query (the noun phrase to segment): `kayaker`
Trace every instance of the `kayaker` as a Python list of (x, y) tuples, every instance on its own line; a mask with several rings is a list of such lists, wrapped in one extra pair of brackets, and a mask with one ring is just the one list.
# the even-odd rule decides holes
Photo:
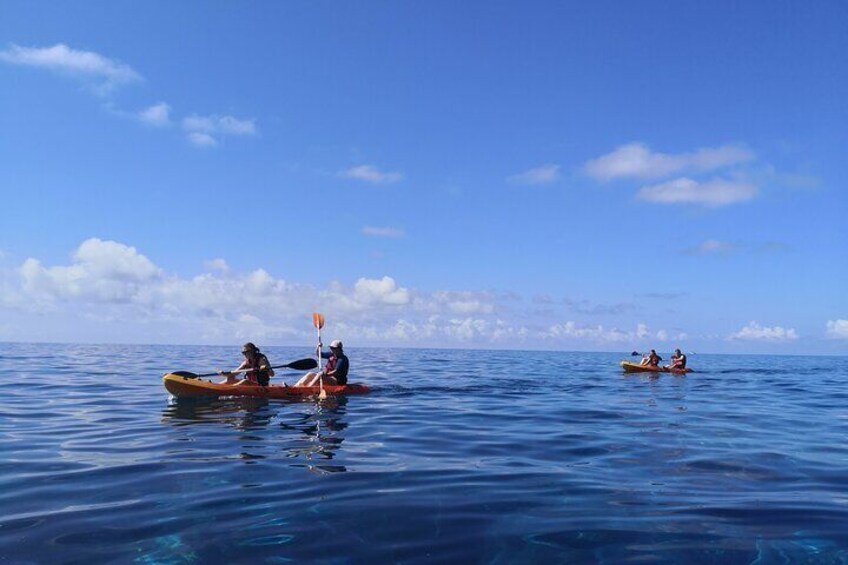
[(338, 339), (332, 341), (330, 345), (330, 353), (322, 352), (322, 344), (319, 342), (315, 353), (328, 360), (324, 368), (320, 373), (314, 372), (308, 373), (297, 382), (294, 386), (317, 386), (322, 379), (323, 384), (336, 385), (346, 385), (349, 368), (349, 360), (343, 351), (343, 343)]
[(682, 353), (680, 349), (675, 349), (675, 351), (670, 358), (671, 362), (666, 368), (672, 370), (685, 370), (687, 361), (686, 355)]
[(649, 354), (646, 354), (641, 361), (641, 365), (646, 366), (657, 367), (662, 359), (656, 352), (654, 349), (651, 349)]
[[(267, 357), (253, 343), (249, 342), (242, 347), (242, 353), (245, 358), (239, 367), (233, 371), (222, 371), (220, 374), (227, 377), (226, 384), (245, 384), (249, 383), (264, 386), (268, 386), (270, 377), (274, 375), (274, 372)], [(249, 369), (246, 373), (245, 378), (240, 379), (237, 372)]]

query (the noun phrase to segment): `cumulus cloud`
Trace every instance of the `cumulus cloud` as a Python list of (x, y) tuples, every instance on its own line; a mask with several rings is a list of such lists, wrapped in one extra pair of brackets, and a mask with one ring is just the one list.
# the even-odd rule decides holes
[(622, 178), (650, 179), (663, 177), (689, 170), (700, 171), (707, 171), (753, 160), (754, 155), (749, 149), (739, 145), (725, 145), (714, 148), (702, 148), (690, 153), (674, 154), (666, 154), (651, 151), (649, 147), (642, 143), (631, 143), (616, 148), (613, 152), (591, 160), (584, 164), (584, 171), (590, 176), (598, 180), (607, 181)]
[(401, 238), (405, 236), (405, 233), (403, 229), (392, 227), (380, 227), (366, 226), (362, 228), (362, 233), (368, 236), (388, 238)]
[(220, 258), (216, 258), (210, 260), (204, 261), (204, 268), (209, 271), (216, 271), (222, 273), (228, 273), (230, 270), (228, 263), (224, 259)]
[(138, 115), (139, 120), (148, 125), (156, 127), (165, 127), (171, 125), (170, 116), (171, 107), (162, 101), (161, 103), (151, 106), (139, 112)]
[(728, 337), (729, 340), (761, 341), (772, 342), (781, 342), (794, 341), (799, 337), (795, 330), (791, 328), (784, 328), (780, 326), (775, 326), (771, 327), (761, 326), (757, 321), (751, 321), (747, 325), (737, 332)]
[(72, 257), (72, 265), (45, 268), (37, 259), (28, 258), (19, 269), (23, 288), (35, 298), (43, 300), (51, 300), (73, 297), (85, 297), (96, 301), (111, 302), (122, 302), (132, 299), (143, 286), (161, 275), (160, 270), (146, 257), (138, 253), (136, 249), (113, 241), (105, 241), (95, 238), (91, 238), (82, 243)]
[(358, 279), (354, 286), (354, 299), (365, 305), (379, 303), (399, 305), (403, 305), (408, 303), (410, 299), (409, 290), (399, 287), (393, 278), (385, 276), (380, 279), (372, 279), (362, 278)]
[(17, 65), (39, 68), (82, 79), (93, 85), (98, 93), (105, 94), (118, 86), (142, 80), (142, 76), (128, 65), (117, 62), (95, 52), (72, 49), (64, 44), (60, 43), (49, 47), (24, 47), (13, 44), (8, 48), (0, 52), (0, 60)]
[(364, 164), (352, 167), (340, 173), (342, 177), (360, 180), (374, 184), (390, 184), (399, 181), (404, 177), (400, 172), (384, 172), (379, 170), (376, 166)]
[(828, 338), (835, 339), (848, 339), (848, 320), (844, 319), (838, 319), (836, 320), (831, 320), (826, 322), (826, 334)]
[(190, 115), (182, 120), (182, 126), (190, 143), (199, 147), (211, 147), (217, 145), (223, 136), (253, 136), (259, 132), (254, 119), (240, 119), (227, 115), (222, 116), (214, 115), (208, 116)]
[[(463, 345), (482, 346), (502, 344), (511, 347), (567, 347), (609, 349), (649, 346), (654, 343), (679, 344), (688, 338), (679, 328), (654, 328), (643, 322), (623, 327), (586, 323), (577, 316), (550, 324), (551, 311), (541, 317), (516, 304), (516, 297), (499, 291), (461, 290), (425, 290), (408, 287), (391, 276), (361, 277), (350, 283), (333, 281), (321, 286), (294, 282), (260, 268), (247, 271), (233, 270), (221, 256), (205, 261), (199, 275), (187, 277), (165, 272), (139, 250), (121, 242), (92, 238), (82, 242), (63, 264), (47, 265), (33, 256), (14, 266), (0, 266), (0, 315), (13, 313), (29, 320), (32, 313), (43, 313), (57, 327), (66, 321), (93, 319), (104, 334), (94, 339), (110, 339), (111, 322), (151, 342), (159, 340), (230, 342), (234, 339), (274, 339), (292, 343), (310, 339), (309, 312), (317, 311), (332, 312), (331, 332), (355, 343), (430, 346)], [(775, 341), (799, 339), (794, 329), (750, 323), (729, 339)], [(827, 323), (828, 337), (848, 339), (848, 320), (835, 319)], [(563, 302), (541, 294), (532, 301), (547, 306), (560, 306)]]
[(716, 178), (702, 182), (687, 178), (679, 178), (663, 183), (642, 187), (637, 194), (637, 198), (651, 202), (665, 204), (695, 204), (710, 207), (717, 207), (750, 200), (756, 196), (757, 186), (747, 182)]
[(560, 166), (553, 164), (547, 164), (536, 168), (531, 169), (515, 175), (508, 177), (507, 181), (514, 184), (529, 185), (550, 184), (560, 179)]

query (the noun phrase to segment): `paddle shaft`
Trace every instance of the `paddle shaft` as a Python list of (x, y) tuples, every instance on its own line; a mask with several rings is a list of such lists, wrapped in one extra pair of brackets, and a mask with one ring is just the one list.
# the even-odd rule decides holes
[[(304, 370), (312, 368), (313, 359), (303, 359), (286, 364), (267, 367), (271, 369), (290, 368), (298, 370)], [(247, 368), (231, 371), (225, 371), (234, 374), (248, 372), (254, 370), (253, 368)], [(197, 377), (204, 377), (221, 375), (222, 371), (210, 373), (198, 374)]]

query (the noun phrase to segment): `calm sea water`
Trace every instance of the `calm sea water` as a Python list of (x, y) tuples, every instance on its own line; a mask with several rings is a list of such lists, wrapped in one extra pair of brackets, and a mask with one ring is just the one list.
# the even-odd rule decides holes
[[(555, 562), (848, 563), (848, 358), (693, 355), (689, 363), (699, 372), (685, 377), (625, 375), (616, 367), (623, 354), (351, 349), (352, 381), (373, 385), (371, 395), (316, 401), (232, 400), (189, 402), (170, 400), (161, 384), (160, 375), (169, 370), (201, 371), (231, 366), (239, 360), (239, 348), (0, 344), (0, 562), (20, 563), (403, 562), (530, 563)], [(266, 348), (273, 363), (282, 363), (310, 355), (308, 348)]]

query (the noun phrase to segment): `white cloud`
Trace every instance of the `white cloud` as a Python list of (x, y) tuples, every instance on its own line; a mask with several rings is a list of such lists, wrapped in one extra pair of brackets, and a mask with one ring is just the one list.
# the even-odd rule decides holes
[(182, 126), (191, 144), (202, 147), (208, 147), (217, 145), (220, 137), (225, 136), (250, 136), (258, 134), (258, 130), (254, 119), (238, 119), (230, 115), (220, 116), (216, 115), (206, 116), (190, 115), (182, 120)]
[(668, 332), (662, 329), (655, 332), (650, 331), (646, 324), (642, 323), (637, 324), (634, 330), (630, 331), (621, 330), (617, 328), (606, 328), (602, 325), (581, 325), (574, 321), (567, 321), (566, 323), (551, 325), (541, 336), (548, 339), (560, 339), (586, 341), (598, 344), (614, 344), (642, 342), (648, 339), (654, 339), (665, 342), (668, 338)]
[(640, 143), (631, 143), (619, 147), (610, 153), (584, 163), (584, 171), (590, 176), (598, 180), (607, 181), (619, 178), (631, 178), (644, 179), (659, 178), (684, 171), (707, 171), (749, 161), (754, 158), (754, 154), (745, 147), (737, 145), (726, 145), (715, 148), (702, 148), (690, 153), (674, 154), (667, 154), (652, 152), (647, 145)]
[(655, 185), (642, 187), (637, 193), (637, 197), (647, 201), (664, 204), (696, 204), (711, 207), (716, 207), (746, 201), (754, 198), (757, 192), (757, 187), (750, 183), (742, 181), (734, 181), (716, 178), (703, 182), (696, 181), (688, 178), (679, 178), (674, 180)]
[(377, 237), (396, 238), (401, 238), (406, 235), (403, 229), (391, 227), (378, 227), (366, 226), (362, 228), (362, 233), (365, 235)]
[(769, 327), (761, 326), (757, 321), (751, 321), (739, 331), (729, 336), (728, 339), (735, 340), (779, 342), (794, 341), (799, 337), (795, 330), (791, 328), (784, 328), (780, 326)]
[(848, 320), (844, 319), (838, 319), (836, 320), (831, 320), (826, 323), (826, 334), (828, 338), (837, 339), (848, 339)]
[(89, 81), (97, 87), (98, 92), (104, 94), (121, 85), (141, 80), (141, 76), (129, 66), (115, 61), (97, 53), (88, 51), (74, 50), (61, 43), (50, 47), (41, 48), (35, 47), (22, 47), (14, 44), (4, 51), (0, 51), (0, 60), (19, 65), (40, 68), (76, 77)]
[(215, 138), (210, 135), (206, 133), (195, 132), (191, 132), (187, 134), (187, 138), (190, 143), (198, 147), (213, 147), (219, 145)]
[(210, 260), (204, 261), (204, 268), (209, 271), (216, 271), (222, 273), (228, 273), (230, 270), (228, 263), (224, 259), (220, 258), (216, 258)]
[(410, 294), (408, 290), (404, 288), (398, 287), (393, 278), (385, 276), (381, 279), (370, 279), (362, 278), (358, 279), (354, 286), (354, 299), (365, 305), (380, 303), (396, 305), (403, 305), (408, 303), (410, 299)]
[(359, 165), (350, 168), (340, 173), (341, 177), (351, 178), (368, 182), (375, 184), (388, 184), (396, 182), (402, 179), (403, 175), (397, 172), (383, 172), (373, 165)]
[(515, 184), (526, 185), (548, 184), (557, 181), (560, 177), (560, 166), (553, 164), (547, 164), (542, 166), (522, 172), (522, 173), (508, 177), (507, 181)]
[(685, 251), (689, 254), (698, 255), (721, 254), (729, 253), (735, 251), (739, 248), (738, 244), (712, 239), (708, 239), (696, 246)]
[(495, 298), (491, 293), (483, 292), (461, 291), (436, 291), (431, 296), (431, 302), (425, 306), (434, 311), (440, 311), (447, 310), (452, 313), (465, 315), (476, 314), (491, 314), (495, 312)]
[(165, 127), (171, 125), (170, 116), (170, 107), (167, 103), (161, 102), (161, 103), (151, 106), (139, 112), (138, 117), (142, 122), (155, 127)]
[(122, 302), (132, 299), (141, 288), (161, 275), (160, 270), (146, 257), (138, 253), (136, 249), (113, 241), (105, 241), (95, 238), (91, 238), (82, 243), (73, 255), (71, 265), (46, 268), (36, 259), (28, 258), (19, 269), (23, 289), (37, 299), (50, 300), (73, 297), (84, 297), (95, 301), (110, 302)]

